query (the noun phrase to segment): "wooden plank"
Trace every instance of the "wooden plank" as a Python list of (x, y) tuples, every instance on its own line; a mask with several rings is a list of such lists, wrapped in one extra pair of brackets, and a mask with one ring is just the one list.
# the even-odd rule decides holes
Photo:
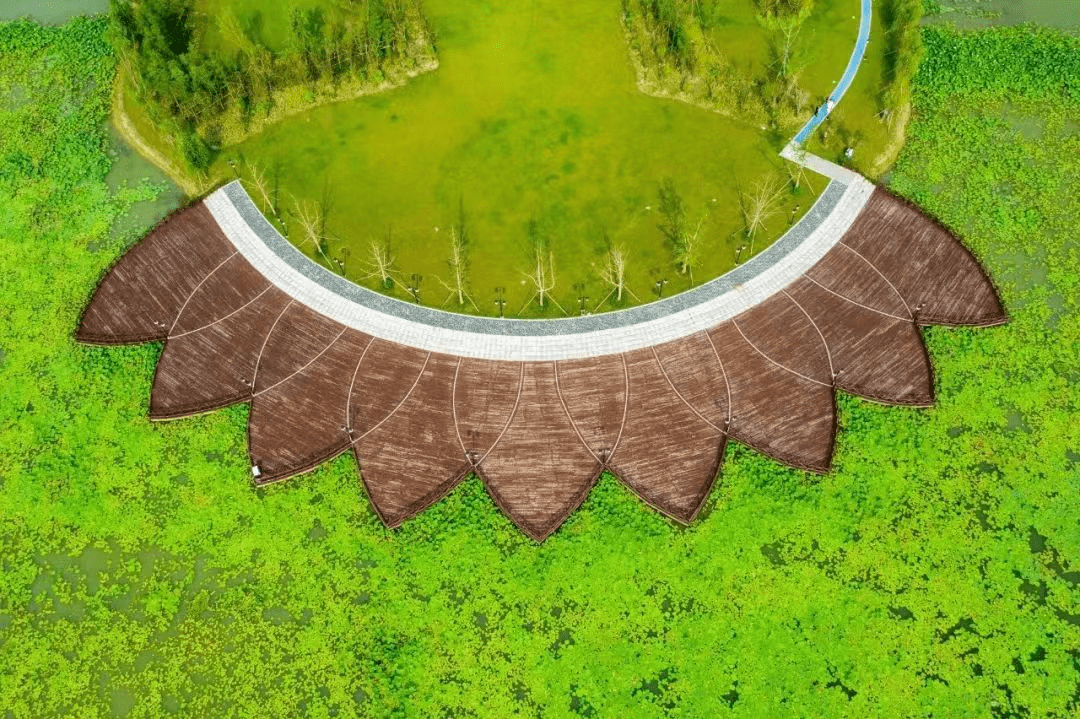
[[(648, 503), (662, 512), (682, 522), (689, 522), (694, 518), (707, 497), (717, 475), (726, 439), (722, 427), (715, 427), (683, 400), (673, 386), (652, 349), (634, 351), (626, 355), (629, 378), (629, 411), (621, 439), (610, 460), (610, 466), (623, 482)], [(669, 358), (679, 354), (680, 348), (668, 348)], [(714, 359), (709, 371), (720, 372)]]
[(801, 278), (788, 289), (789, 294), (811, 315), (827, 342), (836, 373), (836, 386), (847, 392), (885, 403), (920, 406), (930, 406), (933, 402), (933, 388), (930, 361), (918, 329), (913, 321), (893, 318), (841, 298), (807, 279)]
[(917, 315), (919, 324), (965, 325), (981, 326), (999, 324), (1007, 319), (996, 292), (985, 272), (968, 250), (944, 227), (918, 208), (879, 187), (842, 240), (843, 244), (857, 253), (887, 278)]
[(489, 453), (480, 462), (477, 469), (495, 502), (526, 534), (539, 542), (551, 534), (583, 500), (599, 475), (602, 465), (585, 446), (569, 422), (556, 388), (554, 363), (548, 362), (526, 362), (520, 398), (515, 413), (504, 433)]
[(350, 329), (316, 359), (292, 376), (253, 397), (248, 422), (248, 444), (252, 466), (259, 466), (260, 474), (256, 481), (263, 484), (287, 478), (306, 471), (350, 448), (353, 442), (348, 433), (346, 416), (349, 393), (348, 380), (372, 337)]
[(202, 203), (172, 214), (125, 254), (103, 277), (81, 319), (76, 337), (80, 342), (95, 344), (121, 344), (165, 339), (184, 304), (204, 279), (237, 252)]
[(151, 397), (150, 416), (155, 419), (170, 419), (204, 412), (250, 399), (257, 361), (266, 336), (290, 301), (283, 291), (274, 288), (234, 313), (201, 329), (167, 340), (157, 366)]
[(356, 440), (355, 450), (364, 484), (379, 515), (388, 526), (395, 527), (444, 496), (472, 469), (454, 430), (452, 396), (453, 380), (459, 359), (446, 355), (432, 354), (408, 395), (378, 426)]
[(750, 345), (729, 321), (719, 325), (709, 332), (723, 362), (732, 391), (732, 410), (729, 436), (777, 460), (797, 468), (818, 472), (825, 472), (830, 465), (835, 434), (835, 407), (832, 387), (797, 374), (767, 359)]

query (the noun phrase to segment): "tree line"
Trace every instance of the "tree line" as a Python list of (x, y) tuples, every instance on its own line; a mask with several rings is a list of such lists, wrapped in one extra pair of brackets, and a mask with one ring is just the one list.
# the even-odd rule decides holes
[(417, 0), (344, 0), (333, 11), (319, 7), (291, 8), (288, 40), (283, 50), (269, 47), (262, 38), (256, 21), (239, 21), (227, 6), (217, 18), (218, 29), (232, 51), (213, 51), (206, 46), (207, 21), (196, 14), (194, 0), (110, 0), (110, 38), (136, 93), (155, 122), (178, 137), (183, 157), (196, 172), (207, 169), (221, 140), (222, 126), (229, 114), (236, 114), (247, 124), (258, 114), (269, 116), (284, 89), (302, 85), (310, 89), (305, 98), (313, 103), (315, 90), (326, 86), (332, 92), (345, 82), (380, 83), (389, 69), (433, 55), (432, 36)]
[(799, 84), (800, 67), (796, 59), (802, 25), (813, 9), (814, 0), (755, 0), (757, 19), (767, 37), (769, 52), (769, 65), (756, 73), (727, 55), (711, 39), (710, 32), (723, 21), (722, 4), (719, 0), (623, 0), (623, 24), (629, 38), (640, 90), (649, 94), (672, 97), (757, 124), (789, 125), (806, 115), (811, 97)]

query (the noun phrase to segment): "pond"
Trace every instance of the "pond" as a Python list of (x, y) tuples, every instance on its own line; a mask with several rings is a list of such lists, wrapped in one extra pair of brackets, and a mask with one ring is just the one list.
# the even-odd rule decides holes
[(0, 21), (27, 17), (44, 24), (63, 24), (73, 17), (80, 15), (90, 15), (107, 12), (109, 4), (108, 0), (0, 0)]
[(939, 3), (943, 11), (928, 18), (928, 22), (952, 22), (963, 29), (975, 29), (998, 25), (1013, 25), (1032, 23), (1074, 31), (1080, 30), (1080, 3), (1076, 0), (951, 0)]

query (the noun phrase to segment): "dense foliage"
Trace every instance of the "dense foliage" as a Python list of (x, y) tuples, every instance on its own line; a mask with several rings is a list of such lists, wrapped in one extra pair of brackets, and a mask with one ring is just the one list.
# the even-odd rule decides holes
[[(733, 446), (708, 508), (693, 528), (674, 527), (607, 477), (557, 535), (537, 548), (503, 519), (475, 479), (395, 533), (382, 529), (345, 459), (269, 490), (251, 489), (244, 455), (243, 407), (177, 423), (151, 424), (145, 414), (157, 347), (93, 348), (74, 345), (70, 335), (100, 274), (136, 236), (113, 231), (126, 209), (151, 188), (108, 191), (104, 125), (113, 62), (98, 22), (77, 21), (58, 30), (21, 23), (0, 26), (0, 302), (0, 708), (16, 719), (52, 716), (408, 716), (802, 716), (1067, 717), (1080, 710), (1080, 360), (1080, 138), (1075, 97), (1043, 80), (1027, 49), (1046, 58), (1073, 46), (1058, 34), (1003, 30), (968, 36), (925, 30), (928, 59), (917, 81), (917, 114), (891, 183), (962, 233), (997, 280), (1013, 321), (1000, 329), (927, 331), (938, 382), (939, 406), (930, 410), (888, 408), (843, 396), (836, 471), (816, 479)], [(973, 70), (964, 61), (994, 45), (1010, 51)]]
[[(180, 133), (182, 154), (194, 170), (206, 170), (212, 159), (212, 149), (237, 131), (222, 127), (233, 120), (247, 127), (258, 117), (265, 117), (282, 101), (281, 90), (298, 86), (309, 87), (308, 105), (322, 83), (336, 93), (342, 83), (364, 85), (383, 82), (390, 67), (430, 61), (432, 39), (416, 0), (348, 0), (341, 9), (296, 6), (291, 9), (291, 38), (286, 50), (274, 50), (262, 36), (257, 16), (237, 17), (228, 4), (219, 9), (220, 16), (212, 20), (197, 13), (195, 0), (110, 0), (111, 36), (139, 97), (150, 109), (155, 122)], [(209, 48), (206, 41), (207, 23), (215, 20), (233, 48)]]
[[(731, 5), (713, 0), (623, 0), (623, 23), (629, 40), (640, 89), (649, 94), (672, 97), (759, 125), (766, 122), (787, 132), (813, 114), (815, 97), (808, 89), (803, 73), (807, 42), (823, 42), (819, 36), (810, 41), (804, 35), (804, 25), (815, 7), (814, 0), (757, 0), (754, 4), (759, 32), (767, 39), (768, 59), (760, 68), (746, 58), (747, 44), (742, 40), (732, 49), (714, 37), (714, 31), (732, 20), (724, 15), (734, 10)], [(878, 5), (885, 32), (884, 70), (877, 103), (884, 116), (892, 116), (909, 99), (910, 81), (920, 58), (919, 25), (923, 12), (922, 0), (886, 0)]]

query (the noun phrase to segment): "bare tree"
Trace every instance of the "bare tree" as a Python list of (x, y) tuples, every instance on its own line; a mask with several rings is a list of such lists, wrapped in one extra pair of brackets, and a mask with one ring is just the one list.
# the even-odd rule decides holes
[(697, 264), (700, 248), (700, 232), (707, 215), (703, 215), (692, 232), (688, 228), (684, 227), (676, 244), (674, 258), (681, 274), (687, 274), (692, 286), (693, 282), (692, 268)]
[(791, 69), (791, 64), (802, 23), (797, 21), (787, 21), (782, 24), (779, 31), (779, 37), (775, 40), (774, 49), (777, 56), (777, 72), (780, 77), (787, 77), (794, 74)]
[(605, 258), (605, 264), (599, 268), (599, 273), (602, 280), (611, 287), (611, 292), (595, 307), (598, 308), (614, 294), (616, 303), (621, 302), (624, 290), (637, 300), (637, 296), (625, 286), (625, 257), (620, 247), (616, 245), (611, 245)]
[(535, 264), (533, 270), (524, 276), (531, 282), (535, 290), (533, 294), (522, 308), (522, 312), (535, 298), (538, 302), (539, 306), (542, 310), (545, 305), (545, 300), (550, 300), (563, 314), (567, 313), (556, 300), (550, 294), (556, 284), (556, 277), (552, 252), (545, 253), (537, 251), (535, 259)]
[(746, 236), (750, 239), (750, 255), (753, 255), (754, 241), (758, 232), (763, 229), (768, 221), (778, 212), (780, 195), (784, 186), (777, 182), (774, 176), (768, 175), (755, 183), (753, 190), (749, 193), (740, 193), (740, 203), (744, 219)]
[(311, 244), (322, 257), (328, 267), (332, 268), (336, 266), (330, 259), (326, 252), (326, 239), (322, 232), (323, 224), (322, 213), (317, 205), (310, 203), (302, 203), (294, 198), (293, 201), (295, 206), (294, 215), (298, 222), (303, 236), (300, 244)]
[(798, 146), (794, 153), (795, 157), (784, 165), (786, 169), (791, 183), (794, 190), (798, 191), (803, 183), (809, 184), (809, 180), (806, 168), (808, 153), (803, 147)]
[(362, 279), (377, 278), (384, 288), (390, 288), (397, 276), (397, 272), (394, 266), (395, 260), (391, 253), (389, 239), (384, 244), (376, 241), (371, 242), (366, 268), (368, 272)]
[(266, 180), (265, 175), (254, 165), (249, 165), (252, 181), (255, 189), (267, 210), (276, 215), (276, 211)]
[(467, 299), (478, 310), (475, 303), (466, 291), (468, 262), (464, 233), (459, 233), (456, 227), (452, 227), (450, 233), (450, 256), (447, 261), (450, 271), (451, 279), (449, 283), (439, 280), (450, 293), (447, 302), (456, 295), (459, 306), (464, 304)]

